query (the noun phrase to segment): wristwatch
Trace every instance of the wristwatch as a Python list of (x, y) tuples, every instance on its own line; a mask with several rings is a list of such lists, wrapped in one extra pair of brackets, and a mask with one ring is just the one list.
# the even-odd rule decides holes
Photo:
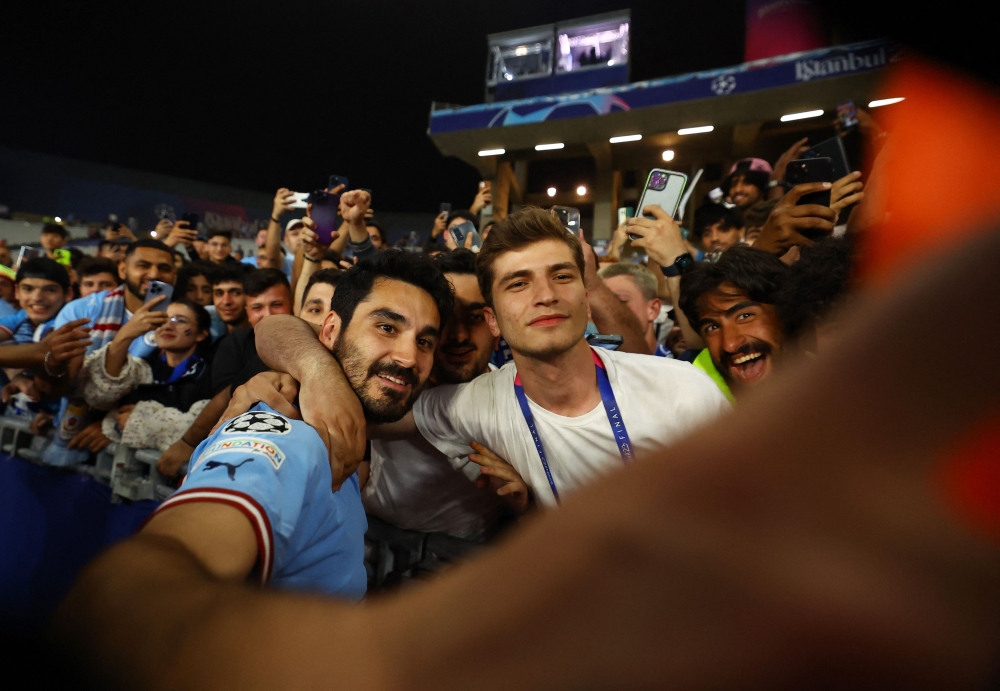
[(778, 187), (784, 187), (784, 181), (776, 180), (770, 180), (767, 184), (767, 189), (769, 190)]
[(677, 277), (687, 272), (694, 265), (694, 260), (689, 253), (684, 253), (676, 258), (672, 265), (665, 267), (660, 266), (663, 273), (666, 277)]

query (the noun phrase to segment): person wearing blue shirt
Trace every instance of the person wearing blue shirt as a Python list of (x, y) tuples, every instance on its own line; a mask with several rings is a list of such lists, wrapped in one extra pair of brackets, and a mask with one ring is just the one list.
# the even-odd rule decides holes
[[(367, 527), (356, 470), (362, 454), (329, 452), (318, 433), (300, 420), (290, 403), (296, 393), (285, 390), (286, 398), (268, 397), (268, 405), (253, 399), (254, 381), (239, 389), (217, 430), (196, 448), (182, 488), (162, 504), (139, 534), (132, 539), (138, 549), (165, 550), (163, 537), (171, 538), (169, 550), (179, 567), (196, 562), (201, 566), (189, 573), (193, 579), (249, 578), (281, 588), (318, 591), (356, 601), (365, 594), (364, 533)], [(332, 309), (321, 325), (320, 338), (288, 346), (330, 350), (340, 362), (349, 383), (340, 393), (345, 401), (357, 397), (368, 421), (378, 424), (403, 418), (429, 378), (443, 323), (454, 307), (450, 284), (433, 264), (419, 255), (389, 250), (346, 271), (334, 293)], [(281, 378), (287, 376), (267, 373), (259, 377)], [(269, 319), (297, 319), (286, 314)]]

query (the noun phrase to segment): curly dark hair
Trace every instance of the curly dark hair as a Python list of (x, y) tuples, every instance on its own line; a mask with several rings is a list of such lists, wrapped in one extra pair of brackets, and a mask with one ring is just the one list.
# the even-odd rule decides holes
[(698, 301), (704, 295), (716, 289), (723, 283), (732, 283), (754, 301), (763, 304), (777, 304), (779, 293), (787, 279), (788, 267), (775, 255), (743, 245), (737, 245), (726, 250), (715, 263), (700, 263), (681, 278), (679, 305), (693, 328), (697, 330), (700, 317), (698, 310)]
[(850, 287), (854, 256), (854, 244), (849, 236), (839, 238), (830, 238), (801, 249), (801, 258), (790, 267), (787, 277), (778, 296), (777, 313), (789, 337), (798, 337), (806, 327), (814, 324), (836, 306)]
[(370, 295), (377, 279), (381, 278), (397, 280), (408, 283), (426, 291), (434, 301), (438, 309), (441, 330), (453, 312), (454, 298), (451, 286), (434, 262), (421, 255), (397, 250), (386, 250), (363, 260), (342, 274), (337, 285), (332, 302), (332, 308), (342, 319), (342, 331), (347, 329), (358, 305)]

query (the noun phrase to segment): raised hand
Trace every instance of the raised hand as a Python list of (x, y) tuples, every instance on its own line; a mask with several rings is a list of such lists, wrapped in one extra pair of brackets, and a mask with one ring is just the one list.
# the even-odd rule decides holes
[(371, 200), (371, 196), (367, 191), (361, 190), (352, 190), (342, 194), (340, 200), (339, 213), (346, 223), (353, 225), (363, 224), (366, 213), (370, 205)]
[(831, 192), (831, 202), (830, 207), (838, 216), (843, 209), (853, 204), (860, 202), (864, 197), (864, 193), (862, 190), (864, 186), (860, 179), (862, 175), (860, 171), (855, 171), (832, 183)]
[(70, 361), (79, 356), (83, 356), (92, 342), (89, 338), (90, 329), (84, 326), (90, 322), (90, 319), (80, 319), (68, 323), (50, 333), (38, 344), (46, 349), (45, 362), (44, 368), (48, 374), (53, 375), (64, 370)]
[(435, 219), (432, 229), (431, 238), (438, 238), (446, 229), (446, 224), (448, 215), (448, 211), (441, 211)]
[(478, 214), (486, 206), (492, 203), (491, 183), (485, 182), (476, 195), (470, 209), (473, 214)]
[[(628, 219), (625, 226), (628, 234), (639, 237), (632, 240), (632, 245), (646, 250), (650, 259), (662, 266), (669, 266), (680, 256), (688, 252), (679, 226), (670, 215), (657, 205), (647, 205), (634, 217)], [(653, 215), (653, 219), (645, 218), (644, 215)]]
[(157, 237), (164, 237), (161, 233), (161, 225), (167, 224), (167, 233), (163, 241), (168, 246), (172, 248), (179, 244), (189, 245), (197, 238), (197, 229), (191, 228), (188, 221), (181, 220), (170, 226), (168, 220), (164, 219), (159, 222), (157, 226)]
[(469, 459), (480, 466), (481, 476), (477, 478), (476, 485), (481, 489), (488, 489), (500, 496), (509, 507), (518, 514), (523, 514), (528, 509), (529, 499), (528, 488), (519, 474), (509, 463), (478, 442), (472, 440), (470, 444), (476, 452), (469, 454)]
[(753, 247), (771, 253), (781, 255), (793, 246), (811, 245), (814, 241), (802, 233), (809, 230), (813, 235), (830, 234), (838, 216), (830, 207), (814, 204), (796, 205), (802, 195), (831, 189), (831, 183), (820, 182), (797, 185), (789, 191), (773, 209)]
[(787, 166), (791, 161), (796, 160), (801, 157), (802, 154), (809, 149), (808, 142), (808, 137), (804, 137), (795, 143), (779, 157), (773, 168), (770, 178), (771, 180), (783, 183), (785, 179)]
[(157, 328), (167, 321), (167, 315), (165, 311), (153, 311), (154, 307), (166, 300), (166, 295), (161, 295), (140, 307), (128, 322), (121, 327), (114, 340), (134, 340), (149, 331)]
[(284, 213), (291, 210), (291, 205), (295, 200), (292, 191), (284, 187), (278, 189), (274, 197), (271, 218), (280, 220)]

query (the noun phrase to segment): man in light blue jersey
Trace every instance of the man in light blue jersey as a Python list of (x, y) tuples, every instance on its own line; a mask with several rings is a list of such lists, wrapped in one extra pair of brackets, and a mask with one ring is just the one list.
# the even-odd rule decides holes
[[(277, 397), (223, 423), (194, 452), (190, 469), (180, 491), (165, 501), (134, 540), (155, 550), (165, 536), (179, 547), (178, 564), (197, 560), (203, 573), (219, 579), (247, 578), (284, 588), (318, 591), (355, 600), (365, 594), (366, 578), (363, 562), (364, 533), (367, 528), (356, 471), (360, 454), (347, 454), (334, 473), (323, 437), (300, 420), (289, 402), (295, 395), (286, 391), (285, 398)], [(332, 310), (321, 326), (320, 340), (340, 362), (349, 383), (345, 405), (360, 405), (366, 419), (377, 424), (399, 420), (409, 411), (431, 372), (443, 322), (452, 311), (453, 297), (449, 283), (434, 265), (420, 256), (392, 250), (360, 263), (344, 274), (333, 297)]]

